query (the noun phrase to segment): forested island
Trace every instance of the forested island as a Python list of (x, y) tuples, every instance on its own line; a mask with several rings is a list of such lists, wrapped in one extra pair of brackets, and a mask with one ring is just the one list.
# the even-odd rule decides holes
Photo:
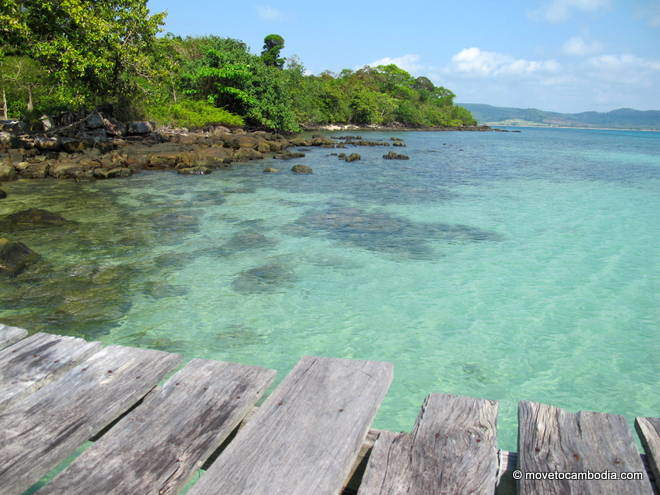
[(40, 116), (98, 108), (120, 120), (146, 120), (172, 126), (201, 127), (212, 124), (260, 128), (283, 132), (297, 132), (304, 128), (328, 124), (395, 125), (410, 127), (460, 127), (477, 124), (469, 111), (453, 103), (454, 93), (441, 86), (436, 86), (426, 77), (414, 77), (394, 64), (316, 75), (308, 74), (298, 57), (282, 58), (285, 39), (277, 34), (266, 35), (261, 53), (254, 55), (243, 41), (218, 36), (184, 37), (161, 33), (166, 13), (150, 13), (146, 0), (106, 0), (101, 2), (42, 0), (31, 1), (5, 0), (0, 8), (0, 116), (5, 119), (16, 118), (38, 126)]
[(462, 103), (464, 107), (470, 110), (479, 123), (487, 125), (514, 126), (565, 127), (588, 128), (631, 129), (642, 130), (660, 130), (660, 111), (654, 110), (641, 111), (628, 108), (623, 108), (605, 112), (597, 112), (593, 111), (577, 113), (564, 113), (552, 112), (531, 108), (498, 107), (484, 104)]

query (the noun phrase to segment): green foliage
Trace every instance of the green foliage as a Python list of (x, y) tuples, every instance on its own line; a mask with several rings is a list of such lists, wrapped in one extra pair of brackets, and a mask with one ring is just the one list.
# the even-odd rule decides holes
[(214, 124), (234, 126), (243, 126), (245, 123), (241, 117), (203, 101), (183, 100), (178, 103), (155, 105), (147, 107), (145, 111), (147, 118), (162, 124), (166, 124), (191, 128), (199, 128)]
[(2, 0), (0, 11), (0, 46), (13, 48), (20, 54), (28, 56), (42, 64), (56, 80), (74, 87), (91, 101), (109, 97), (126, 97), (138, 91), (137, 79), (148, 72), (151, 50), (164, 19), (165, 13), (150, 15), (146, 0), (105, 0), (92, 2), (84, 0)]
[(264, 63), (268, 66), (280, 68), (283, 68), (285, 62), (285, 58), (280, 58), (280, 53), (285, 45), (284, 39), (280, 35), (274, 34), (270, 34), (264, 38), (264, 43), (261, 57)]
[(187, 94), (195, 97), (204, 99), (231, 112), (244, 116), (250, 124), (289, 132), (299, 130), (294, 113), (291, 108), (293, 96), (288, 87), (286, 76), (278, 68), (266, 65), (260, 57), (250, 54), (245, 44), (236, 40), (216, 38), (211, 38), (202, 56), (191, 63), (189, 69), (183, 76), (183, 84)]
[(278, 34), (266, 35), (261, 55), (252, 54), (245, 43), (235, 39), (212, 36), (182, 38), (174, 35), (157, 36), (165, 14), (150, 14), (145, 0), (0, 0), (0, 95), (12, 116), (23, 116), (111, 104), (116, 116), (128, 118), (145, 117), (164, 123), (194, 127), (203, 126), (214, 122), (235, 125), (247, 124), (286, 132), (299, 131), (301, 125), (344, 123), (385, 125), (398, 123), (412, 127), (469, 125), (475, 122), (468, 110), (453, 104), (454, 94), (424, 77), (414, 77), (394, 64), (310, 76), (296, 57), (282, 58), (285, 40)]

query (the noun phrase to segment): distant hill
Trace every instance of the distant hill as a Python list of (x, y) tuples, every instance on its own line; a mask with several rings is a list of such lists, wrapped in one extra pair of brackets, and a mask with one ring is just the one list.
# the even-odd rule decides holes
[(660, 130), (660, 111), (653, 110), (649, 111), (641, 111), (627, 108), (623, 108), (604, 113), (594, 111), (570, 114), (566, 113), (549, 112), (536, 109), (528, 109), (504, 107), (499, 107), (483, 104), (459, 103), (470, 111), (480, 124), (499, 125), (593, 127), (632, 129), (653, 129)]

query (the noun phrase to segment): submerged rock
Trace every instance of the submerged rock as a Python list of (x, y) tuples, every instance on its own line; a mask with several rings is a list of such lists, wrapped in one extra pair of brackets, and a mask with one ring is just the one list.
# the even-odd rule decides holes
[(293, 172), (297, 174), (313, 174), (313, 170), (311, 167), (304, 165), (294, 165), (291, 170)]
[(220, 205), (226, 202), (224, 195), (218, 191), (201, 191), (192, 195), (191, 200), (195, 206), (216, 205)]
[(395, 216), (385, 212), (369, 211), (358, 208), (333, 207), (321, 212), (312, 212), (301, 217), (286, 229), (287, 234), (305, 236), (323, 233), (330, 238), (371, 250), (393, 253), (415, 258), (428, 259), (435, 255), (429, 242), (435, 240), (450, 242), (468, 242), (492, 240), (498, 240), (499, 236), (495, 233), (468, 226), (437, 223), (427, 223), (415, 222), (403, 217)]
[(143, 292), (147, 295), (155, 299), (160, 299), (170, 297), (177, 297), (185, 295), (188, 293), (188, 289), (183, 286), (174, 286), (161, 281), (149, 281), (144, 284)]
[(69, 221), (57, 213), (53, 213), (47, 210), (35, 208), (30, 208), (6, 216), (4, 220), (12, 226), (48, 227), (55, 226), (59, 226), (67, 224)]
[(268, 264), (242, 272), (236, 277), (232, 283), (232, 289), (240, 293), (258, 293), (274, 291), (280, 288), (292, 284), (295, 280), (295, 275), (292, 270), (285, 266), (278, 264)]
[(5, 238), (0, 238), (0, 274), (14, 277), (19, 274), (30, 265), (39, 260), (39, 255), (22, 243), (17, 241), (12, 241)]
[(263, 173), (275, 173), (279, 172), (279, 169), (271, 167), (268, 167), (263, 170)]
[(5, 199), (7, 197), (7, 193), (3, 190), (0, 190), (0, 199)]
[(227, 250), (233, 251), (271, 247), (275, 245), (276, 241), (269, 238), (261, 233), (252, 231), (245, 231), (234, 234), (222, 247)]

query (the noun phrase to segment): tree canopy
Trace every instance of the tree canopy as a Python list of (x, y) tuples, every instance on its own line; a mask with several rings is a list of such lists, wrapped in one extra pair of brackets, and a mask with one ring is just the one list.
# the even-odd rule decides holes
[(475, 123), (469, 112), (453, 104), (454, 93), (425, 77), (415, 77), (393, 64), (317, 75), (308, 74), (300, 60), (294, 56), (287, 59), (281, 56), (286, 40), (279, 34), (266, 35), (260, 55), (253, 54), (243, 41), (215, 36), (187, 37), (159, 34), (166, 14), (149, 12), (146, 0), (1, 0), (0, 11), (0, 93), (12, 117), (111, 103), (123, 113), (180, 125), (197, 125), (220, 122), (249, 125), (284, 131), (297, 131), (303, 126), (335, 123), (384, 124), (400, 123), (409, 126), (458, 126)]

